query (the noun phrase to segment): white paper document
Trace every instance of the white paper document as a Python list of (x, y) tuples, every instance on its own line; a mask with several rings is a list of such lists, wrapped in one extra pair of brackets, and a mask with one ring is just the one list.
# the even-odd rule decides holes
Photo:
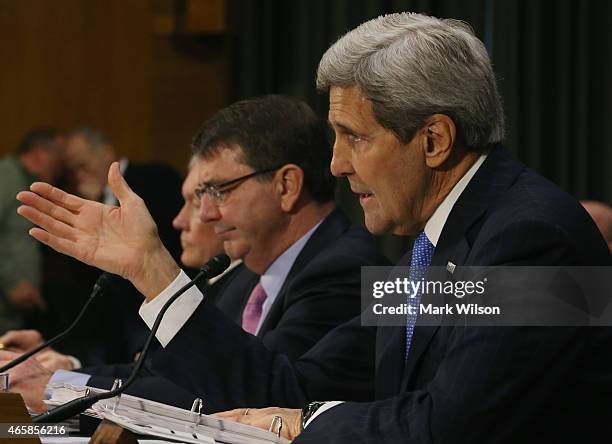
[[(112, 398), (96, 402), (87, 413), (91, 415), (114, 422), (135, 433), (163, 438), (189, 443), (264, 444), (278, 443), (283, 444), (289, 444), (288, 440), (278, 437), (273, 433), (261, 429), (208, 415), (201, 415), (190, 411), (125, 394), (118, 398)], [(66, 384), (55, 384), (47, 386), (52, 396), (46, 403), (50, 406), (56, 406), (85, 395), (88, 388), (92, 394), (105, 391), (97, 388), (77, 387)]]

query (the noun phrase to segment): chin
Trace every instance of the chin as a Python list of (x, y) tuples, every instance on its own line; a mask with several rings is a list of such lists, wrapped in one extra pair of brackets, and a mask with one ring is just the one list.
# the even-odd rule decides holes
[(231, 260), (244, 259), (247, 254), (249, 250), (244, 244), (238, 242), (232, 241), (224, 241), (223, 245), (225, 253), (229, 256)]
[(200, 261), (192, 257), (187, 257), (181, 256), (181, 261), (183, 265), (189, 268), (193, 268), (196, 269), (201, 267), (204, 263), (204, 261)]
[(378, 215), (370, 216), (366, 212), (365, 217), (365, 225), (367, 229), (371, 234), (376, 235), (382, 235), (392, 231), (393, 225), (390, 221), (384, 219)]

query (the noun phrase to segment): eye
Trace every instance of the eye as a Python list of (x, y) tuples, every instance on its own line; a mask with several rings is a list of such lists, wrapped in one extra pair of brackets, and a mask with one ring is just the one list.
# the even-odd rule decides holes
[(211, 195), (210, 193), (211, 198), (215, 200), (218, 204), (224, 201), (226, 196), (227, 191), (216, 189), (218, 188), (211, 188)]
[(362, 137), (356, 134), (352, 133), (347, 133), (347, 136), (350, 141), (354, 143), (360, 142), (364, 140)]

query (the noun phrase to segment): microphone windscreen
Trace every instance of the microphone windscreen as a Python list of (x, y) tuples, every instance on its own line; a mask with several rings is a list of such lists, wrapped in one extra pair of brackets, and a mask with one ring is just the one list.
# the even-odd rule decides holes
[(118, 278), (118, 276), (114, 274), (107, 272), (103, 272), (98, 278), (94, 286), (94, 291), (98, 292), (106, 288), (114, 279)]
[(201, 272), (205, 273), (206, 278), (210, 279), (224, 272), (229, 266), (231, 261), (229, 257), (225, 254), (221, 254), (214, 257), (201, 268)]

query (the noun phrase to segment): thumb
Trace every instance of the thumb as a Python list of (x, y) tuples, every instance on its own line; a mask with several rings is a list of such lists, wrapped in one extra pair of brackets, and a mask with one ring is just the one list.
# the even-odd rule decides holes
[(111, 189), (119, 201), (120, 204), (131, 198), (135, 196), (135, 194), (131, 189), (121, 174), (119, 164), (118, 162), (113, 162), (109, 169), (108, 178), (108, 182)]

